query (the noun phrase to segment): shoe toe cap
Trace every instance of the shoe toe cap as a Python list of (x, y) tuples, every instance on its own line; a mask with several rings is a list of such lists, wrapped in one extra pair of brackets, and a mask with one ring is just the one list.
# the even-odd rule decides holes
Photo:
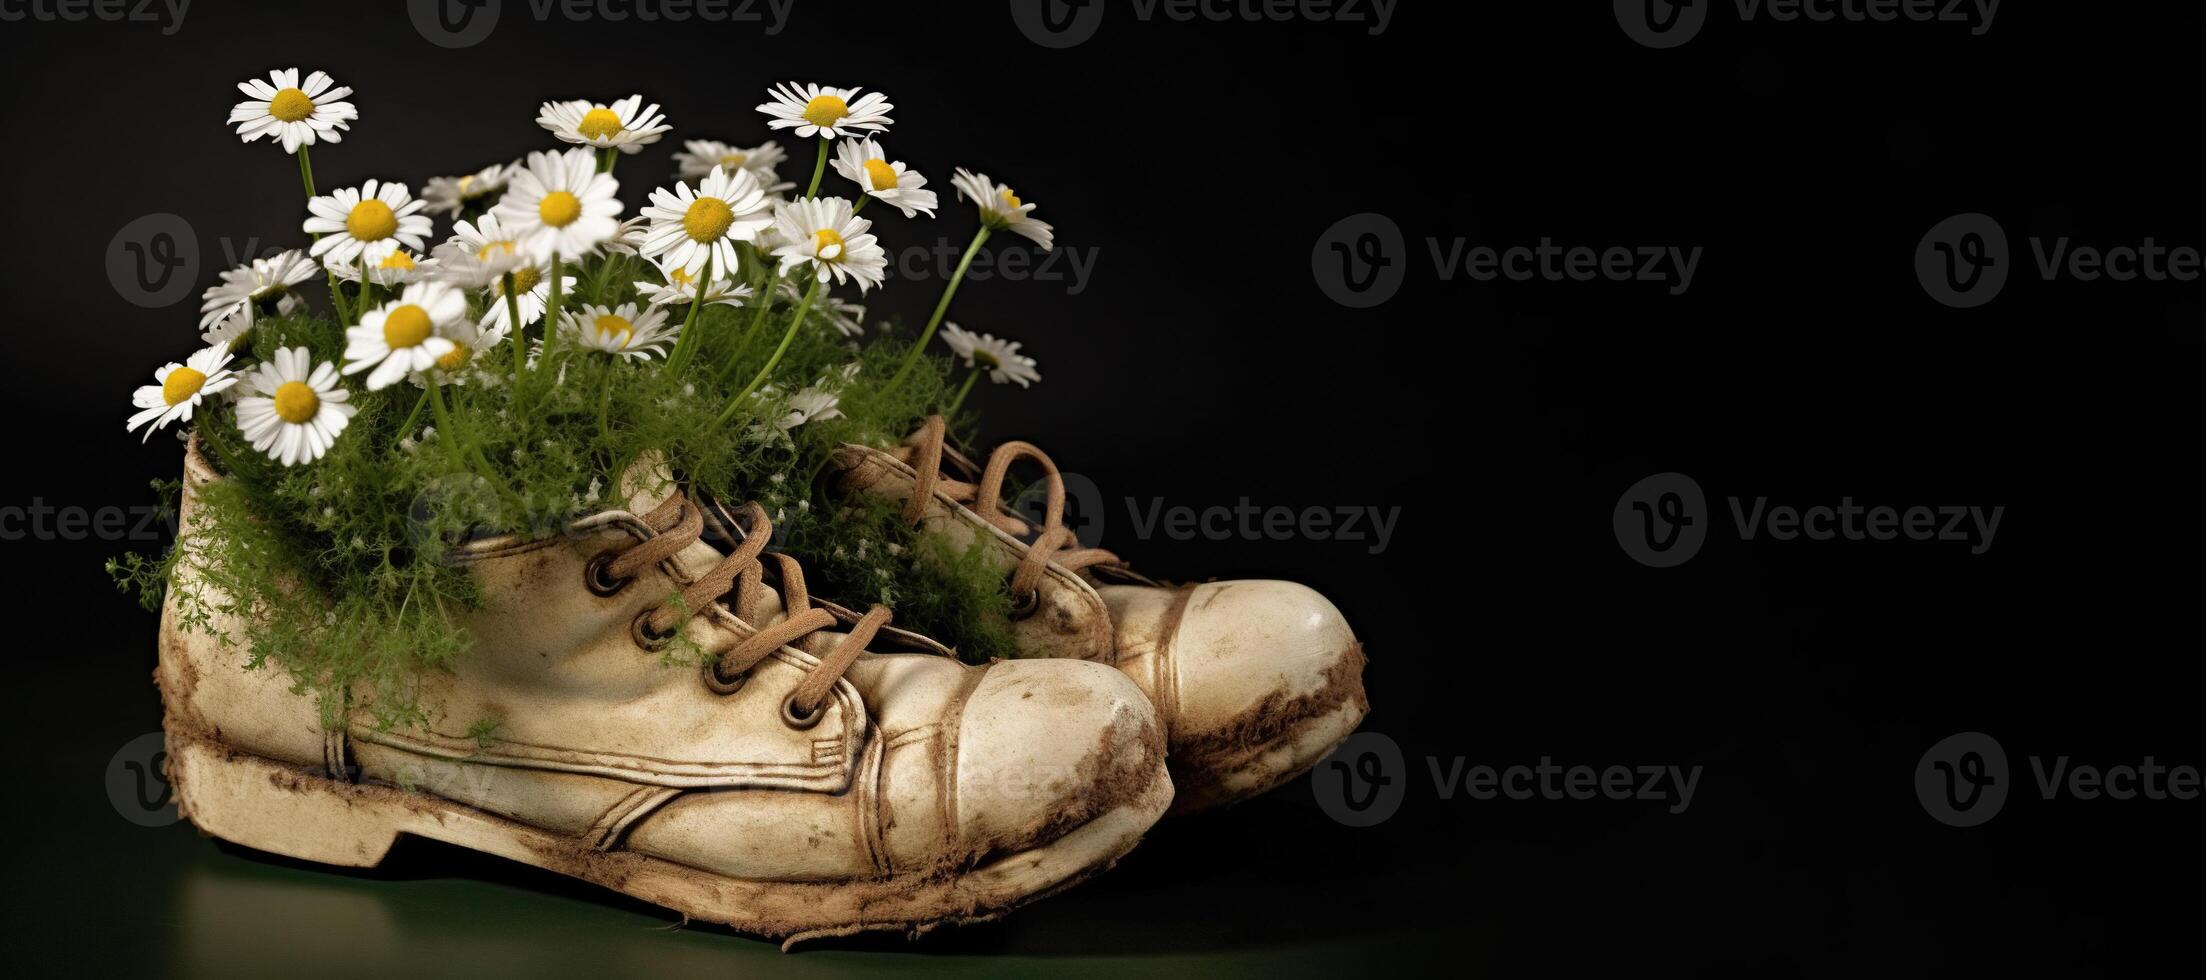
[(1164, 762), (1164, 732), (1153, 706), (1127, 677), (1106, 666), (1077, 660), (1002, 660), (991, 665), (967, 699), (959, 726), (956, 781), (956, 823), (965, 848), (972, 855), (1023, 849), (1056, 839), (1110, 811), (1150, 808), (1160, 815), (1170, 793)]

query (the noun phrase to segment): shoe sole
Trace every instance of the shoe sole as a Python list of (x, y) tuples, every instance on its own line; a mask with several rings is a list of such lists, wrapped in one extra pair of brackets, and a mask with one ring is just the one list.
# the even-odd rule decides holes
[(218, 743), (172, 730), (167, 735), (167, 775), (181, 813), (204, 833), (264, 852), (329, 865), (367, 869), (382, 864), (401, 835), (436, 840), (574, 877), (694, 918), (784, 940), (783, 950), (807, 940), (881, 930), (917, 935), (942, 925), (986, 921), (1084, 880), (1116, 864), (1164, 812), (1174, 792), (1164, 768), (1141, 794), (1047, 845), (996, 857), (969, 869), (839, 882), (766, 881), (734, 878), (634, 852), (605, 852), (576, 840), (453, 802), (388, 786), (340, 782), (306, 769), (239, 752)]
[(1355, 732), (1367, 711), (1351, 700), (1330, 711), (1298, 722), (1278, 737), (1229, 754), (1207, 753), (1199, 764), (1188, 764), (1176, 757), (1169, 757), (1177, 792), (1168, 813), (1177, 816), (1221, 807), (1266, 793), (1310, 771)]

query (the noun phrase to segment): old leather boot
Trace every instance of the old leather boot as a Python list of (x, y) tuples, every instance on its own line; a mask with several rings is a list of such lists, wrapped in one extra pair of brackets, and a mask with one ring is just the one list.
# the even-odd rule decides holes
[[(166, 709), (169, 775), (181, 810), (204, 832), (264, 851), (341, 866), (376, 866), (402, 834), (432, 838), (578, 877), (696, 918), (791, 940), (871, 929), (922, 931), (945, 922), (988, 919), (1110, 866), (1163, 814), (1172, 797), (1157, 714), (1128, 679), (1100, 665), (1032, 660), (970, 668), (945, 655), (864, 652), (888, 617), (878, 608), (848, 628), (808, 602), (796, 562), (751, 546), (725, 556), (700, 541), (699, 509), (679, 495), (585, 518), (549, 538), (472, 541), (456, 557), (477, 577), (485, 605), (468, 616), (475, 645), (451, 668), (421, 678), (431, 724), (380, 730), (356, 716), (348, 727), (324, 728), (314, 698), (292, 693), (290, 677), (271, 666), (246, 670), (243, 646), (182, 626), (174, 587), (163, 617), (158, 680)], [(704, 668), (667, 666), (657, 649), (677, 625), (710, 655)], [(186, 546), (196, 489), (217, 477), (195, 450), (186, 465)], [(765, 557), (779, 564), (780, 591), (765, 584)], [(496, 726), (480, 741), (468, 729), (482, 718)], [(180, 574), (179, 589), (208, 587)]]
[[(1355, 729), (1368, 708), (1362, 686), (1363, 650), (1338, 610), (1319, 593), (1292, 582), (1255, 580), (1168, 587), (1133, 573), (1106, 550), (1080, 548), (1063, 522), (1064, 490), (1055, 463), (1030, 443), (999, 445), (982, 468), (946, 446), (944, 420), (934, 416), (900, 448), (884, 451), (856, 445), (843, 446), (837, 459), (845, 492), (870, 494), (904, 502), (904, 519), (963, 548), (981, 540), (1007, 573), (1016, 606), (1011, 627), (1022, 656), (1079, 659), (1119, 667), (1151, 697), (1167, 727), (1177, 812), (1201, 809), (1253, 796), (1310, 769)], [(1040, 527), (1004, 510), (1000, 494), (1010, 466), (1023, 459), (1037, 462), (1046, 474), (1047, 509)], [(945, 462), (957, 467), (970, 483), (943, 474)]]

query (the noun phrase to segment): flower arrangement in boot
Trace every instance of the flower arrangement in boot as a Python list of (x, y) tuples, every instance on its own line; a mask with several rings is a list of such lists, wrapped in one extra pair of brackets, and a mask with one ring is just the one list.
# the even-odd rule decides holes
[[(827, 472), (840, 446), (882, 443), (961, 400), (947, 360), (924, 355), (958, 284), (953, 278), (917, 340), (864, 328), (861, 298), (885, 283), (886, 253), (873, 219), (925, 220), (937, 203), (923, 176), (872, 141), (892, 123), (884, 95), (816, 85), (778, 85), (761, 108), (770, 125), (818, 143), (803, 192), (773, 172), (781, 148), (692, 141), (676, 176), (629, 216), (619, 165), (672, 128), (643, 98), (546, 102), (537, 118), (555, 144), (427, 187), (379, 177), (322, 192), (310, 154), (354, 132), (361, 115), (328, 75), (287, 70), (248, 83), (231, 119), (247, 144), (266, 136), (296, 158), (304, 200), (298, 247), (225, 273), (203, 305), (199, 348), (135, 391), (127, 431), (187, 435), (178, 543), (159, 561), (127, 556), (110, 569), (163, 613), (158, 678), (178, 809), (204, 831), (263, 850), (335, 865), (375, 866), (401, 835), (431, 837), (579, 877), (702, 918), (794, 939), (990, 918), (1111, 866), (1170, 805), (1164, 724), (1136, 683), (1107, 665), (1051, 659), (968, 665), (939, 643), (893, 624), (892, 604), (852, 588), (865, 613), (813, 599), (799, 556), (810, 550), (880, 560), (923, 549), (914, 533), (829, 506)], [(992, 568), (901, 592), (994, 593)], [(861, 191), (855, 200), (822, 192), (830, 157)], [(972, 244), (1025, 214), (1000, 200)], [(325, 303), (298, 295), (319, 268)], [(933, 656), (879, 656), (878, 644)]]

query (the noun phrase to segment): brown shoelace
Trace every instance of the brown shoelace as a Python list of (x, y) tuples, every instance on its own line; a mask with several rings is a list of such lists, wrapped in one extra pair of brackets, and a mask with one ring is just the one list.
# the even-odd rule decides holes
[[(927, 502), (936, 491), (972, 508), (978, 517), (1016, 537), (1034, 536), (1010, 579), (1011, 594), (1022, 603), (1030, 602), (1048, 565), (1054, 562), (1068, 571), (1077, 572), (1093, 566), (1122, 564), (1118, 556), (1101, 548), (1080, 548), (1074, 533), (1063, 525), (1065, 490), (1057, 465), (1039, 448), (1025, 441), (1004, 442), (991, 453), (977, 484), (952, 480), (941, 471), (945, 456), (946, 424), (942, 415), (932, 416), (892, 455), (915, 468), (917, 476), (902, 516), (908, 525), (916, 527), (924, 516)], [(1026, 520), (1002, 509), (1001, 493), (1011, 465), (1023, 459), (1036, 461), (1044, 470), (1047, 493), (1044, 520), (1038, 528)]]
[[(732, 552), (681, 592), (678, 599), (660, 605), (638, 620), (639, 641), (653, 647), (670, 639), (681, 620), (733, 591), (739, 614), (754, 608), (763, 587), (764, 556), (778, 563), (785, 619), (763, 627), (719, 654), (706, 672), (706, 683), (722, 695), (740, 688), (748, 671), (779, 648), (841, 623), (830, 611), (812, 606), (799, 563), (788, 554), (763, 552), (773, 530), (765, 510), (753, 501), (738, 511), (749, 518), (749, 532)], [(699, 539), (705, 526), (701, 509), (678, 495), (643, 517), (658, 534), (603, 561), (602, 573), (592, 571), (593, 587), (615, 589), (647, 569), (680, 552)], [(888, 608), (875, 604), (806, 675), (787, 703), (790, 721), (803, 724), (816, 721), (836, 681), (840, 679), (892, 617)]]

